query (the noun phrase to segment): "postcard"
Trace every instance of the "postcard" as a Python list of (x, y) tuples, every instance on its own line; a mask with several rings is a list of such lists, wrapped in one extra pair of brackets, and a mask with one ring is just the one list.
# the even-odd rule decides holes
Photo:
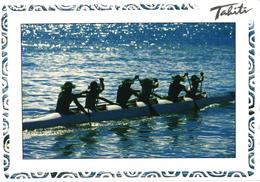
[(260, 181), (260, 136), (260, 124), (259, 79), (260, 67), (258, 62), (260, 53), (258, 48), (259, 38), (257, 31), (260, 22), (255, 17), (259, 14), (260, 0), (245, 0), (233, 1), (215, 0), (208, 2), (200, 0), (120, 1), (52, 1), (3, 1), (1, 8), (1, 74), (2, 78), (1, 127), (0, 153), (2, 164), (0, 176), (1, 181), (40, 181), (229, 181)]

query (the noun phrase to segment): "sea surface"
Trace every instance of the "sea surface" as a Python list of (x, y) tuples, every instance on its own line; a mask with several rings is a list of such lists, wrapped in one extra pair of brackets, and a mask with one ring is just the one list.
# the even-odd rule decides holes
[[(115, 102), (118, 85), (126, 78), (133, 78), (136, 74), (143, 78), (158, 78), (160, 85), (155, 92), (166, 96), (172, 75), (186, 73), (199, 75), (200, 71), (204, 71), (205, 79), (201, 88), (211, 96), (235, 90), (235, 24), (229, 23), (133, 23), (107, 24), (23, 24), (21, 28), (22, 44), (22, 83), (23, 105), (23, 119), (43, 116), (55, 110), (57, 98), (63, 84), (67, 81), (72, 81), (76, 86), (73, 92), (78, 93), (87, 89), (90, 82), (104, 77), (105, 89), (100, 95)], [(100, 123), (84, 124), (71, 127), (65, 127), (59, 126), (46, 129), (40, 129), (29, 131), (23, 131), (23, 159), (47, 159), (56, 158), (60, 159), (81, 158), (232, 158), (236, 156), (235, 145), (235, 102), (224, 105), (212, 105), (199, 111), (190, 111), (185, 113), (164, 115), (153, 117), (143, 117), (131, 119), (125, 119), (118, 121), (105, 121)], [(132, 88), (141, 89), (137, 81)], [(84, 99), (79, 100), (84, 106)], [(183, 83), (188, 87), (187, 81)]]

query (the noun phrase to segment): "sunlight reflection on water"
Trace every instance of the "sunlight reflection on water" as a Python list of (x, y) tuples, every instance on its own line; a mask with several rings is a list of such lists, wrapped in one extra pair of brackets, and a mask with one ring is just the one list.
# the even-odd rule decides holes
[[(100, 95), (115, 101), (117, 87), (124, 78), (132, 78), (139, 74), (141, 78), (148, 77), (158, 78), (161, 86), (155, 91), (162, 95), (166, 95), (172, 74), (183, 74), (187, 72), (191, 75), (204, 71), (206, 77), (202, 87), (211, 95), (235, 90), (235, 68), (234, 25), (230, 24), (98, 24), (80, 24), (66, 25), (22, 25), (22, 59), (23, 99), (23, 118), (39, 117), (55, 109), (57, 97), (61, 86), (65, 81), (72, 81), (76, 86), (74, 93), (86, 90), (90, 82), (101, 77), (105, 78), (105, 91)], [(48, 129), (23, 132), (24, 152), (24, 158), (103, 158), (128, 157), (235, 157), (235, 109), (233, 104), (226, 106), (212, 106), (204, 109), (197, 113), (182, 114), (177, 116), (173, 114), (156, 117), (148, 117), (117, 121), (108, 121), (71, 127), (56, 127)], [(134, 83), (133, 88), (140, 89), (140, 84)], [(84, 104), (84, 99), (79, 101)]]

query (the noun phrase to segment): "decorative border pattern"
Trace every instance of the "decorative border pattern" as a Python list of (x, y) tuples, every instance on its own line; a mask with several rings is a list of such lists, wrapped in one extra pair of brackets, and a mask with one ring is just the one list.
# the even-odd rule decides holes
[(45, 178), (49, 179), (54, 178), (79, 178), (81, 179), (98, 178), (167, 178), (176, 179), (177, 177), (196, 178), (198, 177), (203, 178), (215, 177), (213, 178), (230, 177), (246, 177), (254, 175), (255, 165), (254, 159), (255, 157), (255, 126), (255, 60), (255, 29), (253, 20), (249, 24), (249, 32), (248, 36), (249, 40), (249, 101), (248, 143), (248, 162), (249, 170), (245, 172), (239, 171), (143, 171), (129, 171), (107, 172), (103, 171), (97, 172), (93, 171), (87, 172), (35, 172), (27, 173), (21, 172), (12, 174), (8, 171), (10, 167), (10, 151), (9, 144), (10, 140), (9, 127), (9, 120), (8, 113), (9, 115), (8, 94), (8, 54), (7, 50), (8, 44), (8, 38), (7, 34), (8, 30), (8, 16), (7, 12), (9, 11), (100, 11), (139, 10), (196, 10), (200, 9), (196, 5), (186, 4), (137, 4), (115, 5), (87, 4), (82, 5), (74, 5), (68, 6), (60, 5), (47, 6), (39, 5), (23, 6), (25, 5), (16, 6), (18, 5), (13, 6), (9, 5), (1, 7), (3, 12), (1, 19), (2, 58), (2, 97), (3, 109), (2, 113), (3, 119), (3, 149), (4, 157), (3, 155), (4, 174), (7, 179), (41, 179)]
[(7, 33), (8, 29), (7, 25), (8, 21), (7, 16), (7, 12), (4, 12), (4, 13), (1, 18), (1, 40), (2, 60), (2, 103), (3, 107), (2, 109), (3, 127), (3, 140), (4, 158), (3, 165), (4, 163), (4, 171), (8, 170), (10, 165), (9, 146), (10, 139), (9, 138), (9, 125), (8, 116), (9, 112), (8, 97), (8, 51), (7, 53), (8, 40)]
[(249, 43), (249, 54), (248, 58), (249, 64), (249, 73), (248, 71), (249, 77), (249, 118), (248, 129), (249, 127), (248, 140), (249, 144), (248, 145), (248, 153), (249, 151), (248, 161), (250, 169), (253, 170), (255, 169), (255, 143), (254, 134), (255, 136), (255, 29), (254, 22), (252, 21), (250, 22), (249, 23), (249, 33), (248, 37)]
[(28, 6), (22, 5), (11, 5), (3, 6), (3, 11), (7, 11), (5, 10), (9, 9), (12, 11), (108, 11), (108, 10), (112, 11), (117, 10), (115, 11), (124, 10), (187, 10), (198, 9), (198, 6), (195, 4), (189, 4), (181, 3), (179, 4), (134, 4), (118, 5), (114, 5), (94, 4), (70, 5), (68, 6), (66, 5), (52, 5), (48, 6), (38, 5), (32, 5)]

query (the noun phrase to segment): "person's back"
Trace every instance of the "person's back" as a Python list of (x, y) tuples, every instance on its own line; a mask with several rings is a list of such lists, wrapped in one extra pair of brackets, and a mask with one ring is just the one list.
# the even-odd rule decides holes
[(122, 108), (126, 108), (127, 107), (127, 103), (132, 95), (134, 95), (138, 96), (136, 92), (138, 91), (133, 90), (130, 86), (132, 85), (127, 85), (121, 84), (118, 89), (117, 95), (117, 99), (116, 101)]
[(187, 92), (187, 88), (179, 82), (184, 81), (184, 76), (186, 76), (186, 74), (183, 76), (177, 75), (173, 77), (172, 76), (173, 82), (170, 84), (168, 94), (168, 98), (174, 102), (176, 102), (180, 99), (178, 97), (181, 92), (183, 91)]
[(60, 93), (58, 97), (56, 108), (56, 110), (55, 111), (61, 114), (74, 114), (74, 112), (70, 111), (70, 104), (71, 104), (73, 100), (74, 102), (78, 108), (78, 109), (82, 111), (83, 113), (88, 114), (80, 104), (77, 99), (77, 96), (72, 93), (72, 89), (75, 88), (75, 84), (74, 86), (71, 82), (67, 82), (62, 86), (61, 87), (62, 91)]
[(178, 97), (181, 92), (182, 91), (186, 89), (185, 86), (179, 83), (174, 83), (174, 82), (170, 84), (168, 95), (169, 99), (175, 102), (178, 101)]
[(154, 89), (158, 87), (158, 80), (154, 79), (144, 78), (146, 79), (140, 80), (140, 81), (142, 89), (140, 94), (139, 96), (139, 100), (143, 101), (144, 102), (149, 102), (151, 94), (152, 94), (153, 90)]
[(201, 92), (201, 89), (200, 91), (198, 90), (199, 84), (200, 83), (204, 80), (203, 72), (201, 73), (201, 77), (200, 79), (197, 75), (193, 75), (191, 78), (191, 87), (187, 95), (187, 96), (192, 98), (195, 99), (203, 97), (201, 95), (202, 90)]
[(132, 95), (131, 88), (128, 88), (122, 85), (121, 84), (118, 88), (117, 94), (117, 98), (116, 101), (121, 107), (125, 108), (129, 99), (131, 96)]
[(137, 91), (138, 93), (139, 91), (132, 89), (131, 86), (134, 82), (135, 80), (139, 79), (139, 76), (137, 75), (133, 78), (135, 79), (125, 79), (119, 86), (117, 91), (117, 95), (116, 102), (123, 108), (127, 108), (127, 104), (131, 96), (134, 95), (138, 97)]
[(56, 108), (56, 112), (58, 112), (64, 114), (69, 114), (72, 112), (69, 110), (70, 104), (71, 104), (73, 100), (73, 96), (72, 93), (64, 91), (63, 91), (59, 94), (57, 103)]
[(85, 107), (94, 111), (96, 111), (96, 106), (97, 100), (99, 96), (99, 95), (104, 89), (104, 85), (102, 77), (100, 80), (100, 85), (95, 81), (91, 82), (90, 87), (89, 86), (90, 90), (87, 93), (86, 98)]
[(97, 89), (93, 89), (88, 92), (90, 93), (87, 93), (86, 102), (85, 107), (91, 109), (91, 110), (95, 110), (97, 99), (99, 95), (99, 90)]
[(194, 98), (198, 98), (196, 96), (198, 93), (198, 83), (193, 83), (191, 86), (191, 88), (189, 92), (189, 97)]
[(141, 101), (148, 102), (149, 101), (152, 89), (150, 88), (145, 87), (144, 89), (143, 87), (139, 97)]

